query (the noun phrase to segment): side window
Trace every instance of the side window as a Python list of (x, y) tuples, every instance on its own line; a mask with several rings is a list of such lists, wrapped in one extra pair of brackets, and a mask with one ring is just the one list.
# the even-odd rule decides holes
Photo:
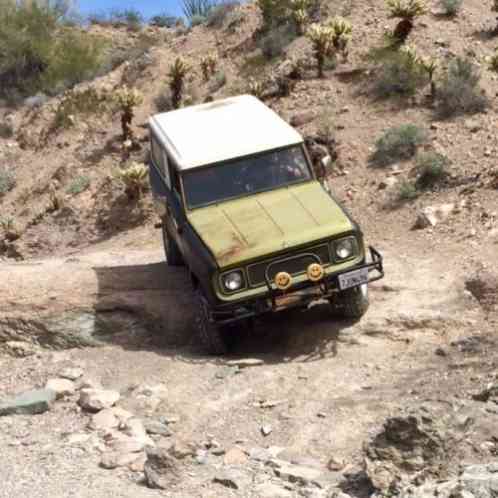
[(170, 175), (172, 187), (172, 189), (181, 199), (181, 191), (180, 178), (178, 172), (174, 167), (170, 161)]
[(165, 152), (160, 144), (154, 135), (151, 135), (151, 153), (153, 161), (156, 166), (160, 172), (166, 183), (169, 188), (171, 188), (171, 184), (169, 172), (167, 156)]

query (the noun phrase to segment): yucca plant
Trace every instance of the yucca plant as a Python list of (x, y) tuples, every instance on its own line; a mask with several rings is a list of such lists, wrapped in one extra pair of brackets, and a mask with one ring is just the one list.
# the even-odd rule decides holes
[(218, 60), (216, 54), (209, 54), (201, 58), (200, 64), (203, 77), (206, 82), (213, 76), (216, 71), (216, 68)]
[(171, 99), (172, 105), (174, 109), (178, 109), (180, 106), (182, 101), (184, 88), (184, 83), (185, 77), (189, 70), (190, 70), (190, 66), (185, 62), (183, 58), (177, 57), (173, 65), (171, 66), (169, 74), (169, 85), (171, 93)]
[(121, 169), (116, 172), (116, 177), (125, 185), (125, 192), (130, 199), (135, 199), (140, 198), (147, 185), (148, 169), (144, 164), (133, 162), (131, 165), (123, 169)]
[(347, 20), (341, 17), (337, 16), (332, 19), (327, 25), (332, 29), (333, 33), (333, 40), (332, 42), (335, 49), (336, 50), (342, 53), (345, 60), (348, 54), (348, 45), (351, 38), (352, 32), (352, 24)]
[(133, 139), (133, 134), (131, 126), (134, 116), (134, 108), (143, 103), (143, 96), (137, 89), (130, 89), (127, 87), (122, 87), (113, 95), (113, 99), (121, 111), (121, 122), (123, 141), (127, 141)]
[(306, 35), (312, 43), (314, 55), (317, 63), (318, 77), (323, 77), (323, 70), (325, 59), (328, 55), (330, 55), (333, 49), (334, 33), (333, 29), (327, 26), (323, 26), (318, 24), (313, 24), (307, 31)]
[(434, 99), (436, 95), (436, 86), (434, 78), (434, 75), (439, 65), (437, 60), (433, 58), (429, 57), (423, 57), (418, 60), (421, 67), (425, 72), (428, 76), (430, 85), (431, 93), (431, 98)]
[(386, 4), (390, 11), (390, 17), (401, 19), (392, 34), (395, 39), (400, 43), (404, 43), (413, 29), (414, 25), (414, 20), (427, 12), (427, 8), (425, 4), (424, 0), (386, 0)]
[(262, 81), (256, 80), (254, 78), (250, 78), (249, 81), (248, 88), (248, 92), (252, 95), (260, 99), (262, 99), (264, 95), (265, 90), (265, 86)]

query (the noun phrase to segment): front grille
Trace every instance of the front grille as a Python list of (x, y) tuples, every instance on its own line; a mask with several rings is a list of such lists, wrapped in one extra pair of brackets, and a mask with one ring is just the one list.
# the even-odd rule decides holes
[[(301, 257), (289, 260), (285, 259), (289, 257), (294, 256), (294, 254), (287, 254), (277, 258), (253, 264), (248, 267), (248, 273), (249, 283), (252, 288), (266, 283), (265, 276), (266, 270), (269, 264), (274, 263), (270, 270), (269, 277), (272, 282), (278, 272), (284, 271), (294, 276), (305, 273), (309, 265), (317, 261), (310, 256), (306, 256), (305, 254)], [(309, 253), (317, 255), (320, 259), (322, 264), (326, 265), (330, 263), (330, 254), (328, 245), (323, 245), (301, 251), (304, 253)], [(295, 256), (299, 256), (298, 252)]]

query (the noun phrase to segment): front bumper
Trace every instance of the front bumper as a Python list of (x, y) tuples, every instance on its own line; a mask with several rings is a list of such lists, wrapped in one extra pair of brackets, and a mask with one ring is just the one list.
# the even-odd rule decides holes
[[(279, 291), (267, 276), (267, 291), (262, 295), (234, 304), (226, 304), (217, 306), (211, 309), (211, 320), (220, 325), (228, 324), (267, 313), (299, 307), (306, 307), (314, 301), (331, 299), (336, 294), (342, 291), (339, 286), (339, 276), (357, 270), (368, 269), (368, 283), (384, 278), (383, 257), (375, 248), (369, 246), (370, 262), (365, 262), (335, 273), (329, 274), (319, 282), (312, 282), (308, 280), (295, 285), (288, 291)], [(308, 255), (317, 258), (317, 262), (320, 263), (319, 257)], [(362, 285), (363, 282), (350, 288)]]

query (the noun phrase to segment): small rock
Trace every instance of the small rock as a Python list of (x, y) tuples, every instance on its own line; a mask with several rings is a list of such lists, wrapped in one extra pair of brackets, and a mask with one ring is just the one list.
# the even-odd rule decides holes
[(128, 464), (128, 468), (133, 472), (139, 473), (143, 473), (144, 471), (145, 464), (146, 460), (147, 457), (146, 457), (145, 453), (139, 453), (137, 459)]
[(93, 415), (89, 424), (89, 428), (96, 430), (101, 430), (103, 431), (119, 427), (120, 425), (125, 423), (129, 419), (133, 416), (131, 413), (119, 407), (115, 407), (104, 409)]
[(115, 468), (128, 466), (140, 458), (141, 455), (139, 455), (136, 453), (122, 453), (115, 451), (103, 453), (100, 463), (100, 466), (106, 469), (115, 469)]
[(64, 379), (69, 379), (67, 380), (75, 381), (79, 379), (83, 376), (84, 372), (82, 368), (76, 367), (70, 367), (63, 369), (59, 374), (60, 377)]
[[(115, 438), (107, 442), (108, 446), (116, 453), (123, 454), (136, 453), (142, 451), (147, 445), (146, 441), (121, 434), (117, 434)], [(152, 444), (148, 446), (154, 446)]]
[(22, 341), (6, 341), (3, 346), (7, 354), (17, 358), (22, 358), (30, 356), (36, 354), (37, 350), (36, 346), (30, 343)]
[(49, 410), (56, 398), (56, 394), (54, 391), (47, 389), (41, 389), (39, 390), (33, 390), (25, 392), (14, 397), (0, 402), (0, 416), (12, 415), (16, 414), (27, 415), (41, 414)]
[(195, 454), (196, 450), (192, 445), (179, 440), (177, 440), (169, 449), (171, 455), (177, 459), (184, 459)]
[(84, 409), (91, 412), (97, 412), (106, 408), (110, 408), (117, 403), (120, 398), (119, 392), (110, 390), (90, 389), (86, 388), (81, 390), (80, 394), (79, 405)]
[(246, 463), (248, 459), (247, 454), (243, 450), (238, 447), (234, 447), (227, 451), (224, 457), (224, 465), (242, 465)]
[(146, 420), (144, 423), (144, 427), (147, 433), (153, 435), (158, 435), (168, 437), (172, 435), (172, 431), (168, 427), (167, 425), (158, 421), (150, 420)]
[(284, 461), (280, 461), (274, 471), (277, 476), (290, 482), (296, 482), (305, 485), (312, 484), (318, 481), (322, 476), (322, 472), (315, 468), (299, 465), (294, 465)]
[(477, 121), (473, 119), (467, 119), (464, 124), (465, 128), (471, 132), (473, 133), (477, 132), (482, 129), (482, 125)]
[(232, 469), (228, 469), (218, 474), (213, 478), (213, 482), (220, 484), (226, 487), (231, 489), (242, 490), (251, 485), (252, 481), (248, 475), (238, 470)]
[(24, 104), (26, 107), (33, 108), (40, 107), (44, 104), (49, 100), (49, 97), (43, 93), (39, 93), (34, 96), (30, 97), (29, 97), (24, 100)]
[(56, 394), (56, 398), (59, 399), (74, 394), (75, 390), (75, 386), (73, 382), (69, 380), (60, 378), (56, 378), (52, 379), (49, 379), (46, 384), (45, 388), (54, 391)]
[(266, 437), (267, 436), (273, 431), (272, 426), (268, 425), (265, 425), (261, 427), (261, 431), (262, 435)]
[(262, 483), (255, 487), (256, 495), (259, 498), (290, 498), (293, 496), (291, 492), (282, 487), (275, 484), (269, 483)]
[(226, 364), (233, 367), (237, 367), (241, 369), (251, 367), (259, 366), (264, 364), (264, 361), (260, 359), (253, 359), (248, 358), (248, 359), (229, 360)]
[(167, 448), (159, 448), (147, 447), (146, 452), (147, 458), (144, 465), (144, 472), (147, 484), (150, 488), (157, 489), (169, 489), (171, 485), (177, 483), (181, 477), (176, 459), (170, 454)]
[(422, 209), (419, 213), (416, 221), (414, 225), (414, 229), (421, 229), (429, 227), (433, 227), (440, 223), (446, 221), (449, 217), (455, 210), (455, 204), (450, 203), (436, 206), (430, 206)]
[(292, 116), (290, 120), (290, 124), (295, 127), (298, 127), (313, 121), (315, 116), (313, 111), (311, 110), (307, 110), (309, 111), (304, 111), (299, 113)]
[(327, 465), (327, 467), (330, 471), (335, 472), (341, 471), (345, 467), (345, 463), (342, 461), (334, 457), (331, 457)]
[(380, 182), (378, 187), (380, 189), (378, 190), (391, 189), (398, 183), (398, 179), (397, 178), (393, 176), (389, 176), (384, 180)]
[(447, 356), (447, 352), (441, 347), (438, 347), (437, 349), (436, 347), (435, 354), (438, 356), (444, 357)]

